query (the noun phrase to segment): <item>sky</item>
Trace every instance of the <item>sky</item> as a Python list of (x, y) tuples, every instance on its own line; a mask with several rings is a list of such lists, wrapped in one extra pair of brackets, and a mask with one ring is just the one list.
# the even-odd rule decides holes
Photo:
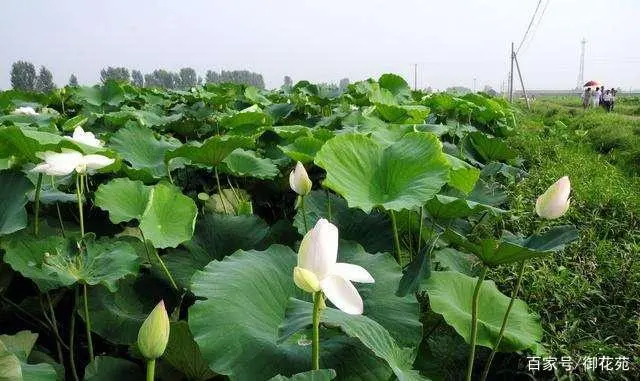
[[(74, 72), (82, 85), (98, 82), (100, 69), (107, 66), (123, 66), (146, 73), (158, 68), (174, 70), (190, 65), (203, 77), (207, 70), (246, 69), (262, 73), (268, 88), (281, 87), (285, 75), (314, 82), (336, 82), (345, 77), (353, 82), (391, 72), (398, 73), (413, 85), (414, 63), (418, 70), (418, 87), (442, 89), (453, 85), (480, 89), (487, 85), (499, 90), (508, 76), (510, 42), (519, 45), (539, 0), (271, 0), (267, 1), (173, 0), (113, 0), (106, 2), (86, 0), (0, 0), (0, 88), (10, 88), (10, 67), (15, 60), (27, 60), (50, 69), (57, 84), (62, 86)], [(581, 38), (587, 39), (584, 81), (592, 79), (623, 89), (640, 88), (640, 26), (640, 0), (542, 0), (538, 13), (542, 18), (534, 22), (518, 56), (526, 87), (533, 89), (571, 89), (577, 85)]]

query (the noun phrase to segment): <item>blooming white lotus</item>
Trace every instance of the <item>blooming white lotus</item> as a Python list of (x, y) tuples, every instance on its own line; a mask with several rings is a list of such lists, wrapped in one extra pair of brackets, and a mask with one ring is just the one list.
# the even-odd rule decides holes
[(547, 219), (556, 219), (564, 215), (568, 210), (570, 203), (570, 189), (571, 191), (570, 181), (568, 176), (564, 176), (558, 180), (552, 185), (541, 195), (537, 199), (535, 207), (536, 213), (541, 217)]
[(298, 255), (298, 264), (294, 269), (294, 281), (298, 287), (308, 292), (315, 292), (322, 291), (337, 308), (349, 314), (363, 314), (363, 302), (357, 290), (351, 282), (374, 283), (374, 279), (367, 270), (357, 265), (342, 263), (337, 263), (338, 241), (338, 228), (325, 219), (320, 219), (313, 228), (303, 238)]
[(101, 148), (104, 144), (103, 142), (96, 138), (92, 132), (85, 132), (81, 126), (76, 127), (70, 140), (87, 145), (93, 147), (97, 148)]
[(34, 108), (26, 106), (27, 107), (20, 107), (16, 109), (12, 112), (12, 114), (21, 115), (38, 115), (38, 114), (34, 109)]
[(312, 187), (312, 183), (302, 163), (297, 162), (295, 169), (291, 171), (289, 179), (291, 188), (293, 190), (299, 195), (303, 196), (307, 195), (310, 191)]
[(77, 151), (69, 149), (62, 149), (62, 153), (52, 152), (50, 151), (38, 153), (37, 156), (45, 161), (35, 167), (31, 171), (45, 174), (53, 176), (62, 176), (67, 175), (75, 171), (80, 174), (84, 174), (88, 172), (106, 167), (114, 163), (115, 160), (102, 155), (84, 155)]

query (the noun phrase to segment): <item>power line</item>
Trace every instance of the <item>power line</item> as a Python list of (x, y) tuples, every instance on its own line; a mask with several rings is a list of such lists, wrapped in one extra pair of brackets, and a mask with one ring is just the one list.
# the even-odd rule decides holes
[(533, 29), (533, 31), (531, 34), (531, 36), (524, 47), (525, 52), (528, 47), (529, 47), (531, 42), (534, 38), (540, 24), (545, 14), (550, 1), (551, 0), (546, 0), (546, 1), (540, 16), (536, 24)]
[(529, 23), (526, 31), (517, 49), (516, 48), (516, 53), (518, 53), (524, 42), (530, 30), (536, 15), (539, 9), (542, 2), (542, 0), (539, 0), (534, 12)]

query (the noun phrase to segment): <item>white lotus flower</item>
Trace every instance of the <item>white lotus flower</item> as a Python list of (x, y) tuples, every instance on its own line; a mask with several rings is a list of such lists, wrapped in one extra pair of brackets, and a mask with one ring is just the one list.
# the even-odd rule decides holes
[(97, 148), (101, 148), (104, 144), (103, 142), (96, 138), (92, 132), (85, 132), (82, 127), (78, 126), (75, 129), (71, 138), (69, 138), (73, 141), (80, 143)]
[(564, 215), (568, 210), (570, 203), (570, 199), (569, 197), (571, 188), (570, 181), (568, 176), (564, 176), (558, 180), (552, 185), (541, 195), (537, 199), (535, 207), (536, 213), (541, 217), (547, 219), (556, 219)]
[(294, 269), (294, 281), (298, 287), (308, 292), (322, 291), (335, 306), (346, 313), (355, 315), (363, 313), (363, 302), (357, 290), (351, 282), (368, 283), (374, 283), (374, 279), (367, 270), (357, 265), (342, 263), (337, 263), (338, 241), (338, 228), (325, 219), (320, 219), (313, 228), (303, 238), (298, 255), (298, 265)]
[(115, 160), (102, 155), (84, 155), (78, 151), (67, 149), (62, 149), (62, 153), (52, 152), (48, 151), (36, 155), (45, 161), (38, 165), (31, 170), (33, 172), (44, 173), (53, 176), (62, 176), (70, 174), (75, 170), (77, 173), (82, 174), (106, 167), (114, 163)]
[(295, 191), (299, 195), (303, 196), (309, 193), (312, 187), (312, 183), (302, 163), (297, 162), (295, 169), (291, 171), (289, 181), (290, 179), (290, 183), (291, 189)]
[(20, 107), (16, 109), (12, 112), (12, 114), (21, 115), (38, 115), (38, 113), (33, 109), (35, 108), (30, 107), (26, 106), (28, 107)]

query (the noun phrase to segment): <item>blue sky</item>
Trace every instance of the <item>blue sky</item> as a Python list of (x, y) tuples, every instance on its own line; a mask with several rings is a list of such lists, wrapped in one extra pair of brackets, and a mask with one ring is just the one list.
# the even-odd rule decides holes
[[(46, 66), (53, 72), (56, 83), (63, 85), (74, 72), (83, 84), (96, 83), (102, 66), (124, 66), (149, 72), (157, 68), (176, 69), (191, 65), (201, 76), (208, 69), (248, 69), (263, 73), (268, 87), (279, 87), (285, 74), (296, 80), (336, 82), (343, 77), (358, 80), (388, 72), (399, 73), (412, 82), (413, 62), (419, 65), (418, 85), (439, 88), (455, 85), (472, 87), (474, 77), (478, 88), (488, 84), (498, 89), (506, 78), (510, 41), (520, 42), (538, 0), (398, 0), (390, 1), (368, 0), (301, 0), (233, 1), (203, 0), (183, 1), (149, 0), (100, 2), (83, 0), (2, 0), (0, 24), (0, 88), (8, 88), (11, 62), (22, 59)], [(640, 0), (543, 0), (540, 12), (548, 1), (541, 23), (534, 23), (532, 38), (521, 49), (520, 62), (529, 88), (567, 89), (576, 85), (581, 37), (588, 39), (584, 79), (598, 79), (607, 85), (640, 88), (640, 29), (637, 24), (640, 13)]]

